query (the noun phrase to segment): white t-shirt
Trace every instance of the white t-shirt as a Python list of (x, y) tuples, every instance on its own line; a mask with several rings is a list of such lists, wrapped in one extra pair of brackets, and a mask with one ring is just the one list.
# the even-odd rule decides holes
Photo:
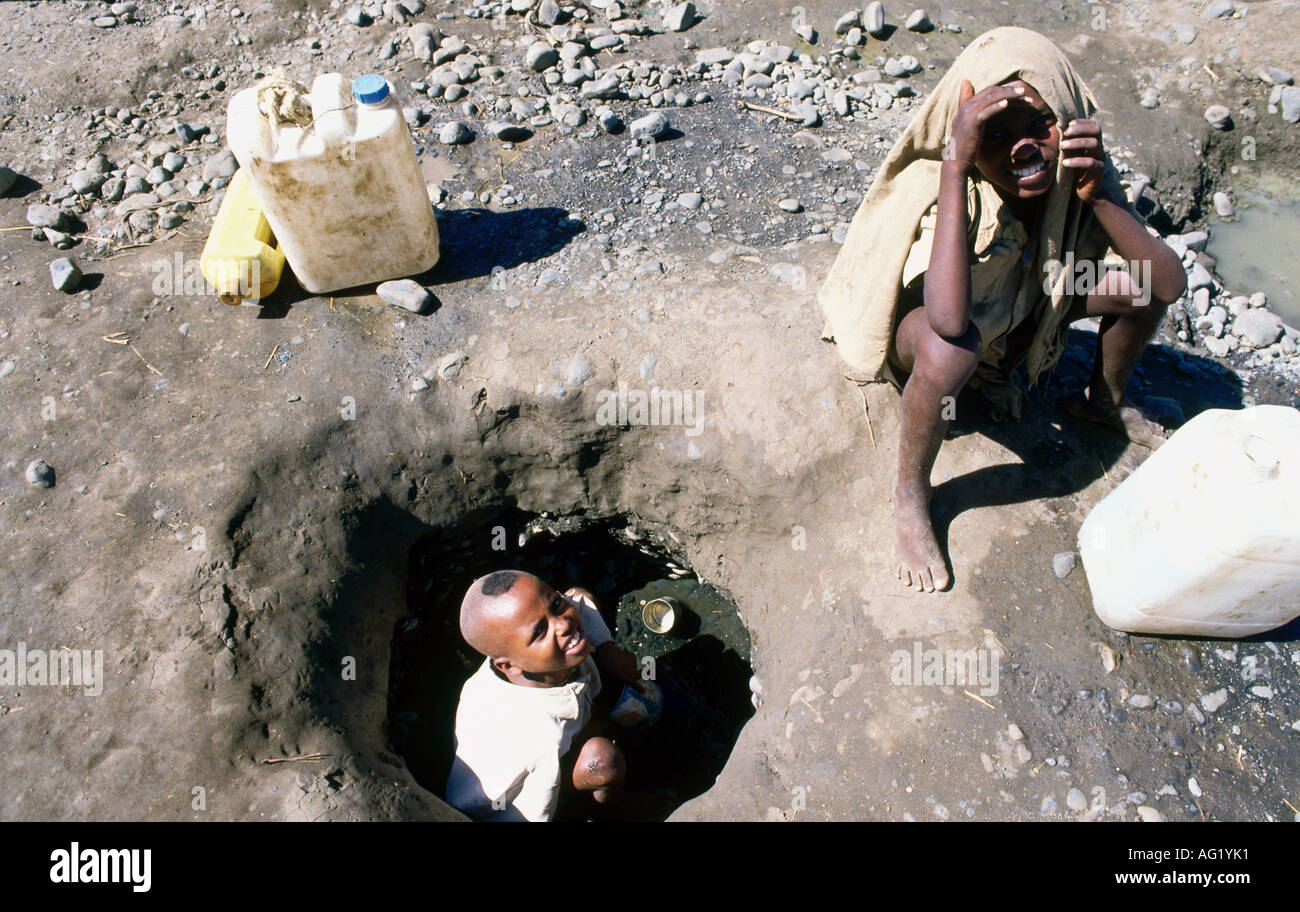
[[(554, 687), (531, 687), (512, 684), (495, 673), (488, 659), (464, 684), (456, 715), (455, 730), (455, 757), (446, 788), (447, 802), (475, 820), (512, 820), (547, 821), (553, 816), (559, 796), (562, 756), (569, 750), (573, 738), (590, 720), (592, 705), (601, 688), (600, 675), (590, 654), (567, 683)], [(594, 607), (580, 603), (579, 612), (583, 628), (593, 650), (613, 637)]]

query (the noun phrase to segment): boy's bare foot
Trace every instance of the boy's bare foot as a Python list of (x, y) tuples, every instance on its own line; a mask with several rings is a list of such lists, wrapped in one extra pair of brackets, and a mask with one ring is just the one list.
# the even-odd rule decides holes
[(1164, 443), (1167, 434), (1160, 425), (1145, 418), (1139, 408), (1126, 398), (1118, 406), (1104, 409), (1093, 404), (1086, 390), (1081, 390), (1067, 396), (1063, 401), (1064, 411), (1073, 417), (1111, 427), (1123, 432), (1131, 442), (1153, 449)]
[(906, 586), (925, 592), (946, 589), (951, 579), (937, 541), (929, 513), (929, 499), (924, 493), (896, 484), (894, 494), (896, 534), (894, 553), (898, 578)]

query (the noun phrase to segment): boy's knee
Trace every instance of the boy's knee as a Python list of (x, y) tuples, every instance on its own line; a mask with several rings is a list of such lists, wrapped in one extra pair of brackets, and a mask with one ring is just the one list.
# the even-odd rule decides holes
[(597, 737), (590, 739), (583, 745), (575, 765), (575, 783), (579, 788), (587, 790), (615, 785), (625, 776), (626, 766), (624, 756), (619, 748), (607, 738)]
[(927, 382), (944, 389), (954, 390), (964, 386), (974, 372), (979, 362), (979, 334), (977, 328), (972, 324), (964, 335), (958, 339), (950, 341), (931, 331), (923, 336), (917, 348), (917, 355), (913, 373), (921, 375)]

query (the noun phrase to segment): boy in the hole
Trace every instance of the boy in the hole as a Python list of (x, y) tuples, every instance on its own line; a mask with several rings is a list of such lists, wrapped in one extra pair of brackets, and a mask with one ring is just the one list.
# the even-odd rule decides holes
[(627, 684), (641, 693), (650, 691), (639, 678), (636, 657), (616, 646), (589, 593), (576, 587), (560, 594), (536, 576), (522, 571), (499, 570), (473, 582), (461, 605), (460, 629), (467, 643), (488, 658), (463, 687), (455, 721), (455, 757), (445, 792), (448, 802), (476, 820), (552, 820), (563, 791), (586, 793), (599, 804), (619, 804), (626, 775), (626, 761), (621, 750), (602, 732), (603, 718)]

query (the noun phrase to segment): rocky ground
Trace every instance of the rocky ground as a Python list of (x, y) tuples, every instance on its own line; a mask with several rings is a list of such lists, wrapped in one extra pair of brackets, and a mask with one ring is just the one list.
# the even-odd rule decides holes
[[(0, 648), (104, 650), (104, 689), (0, 685), (6, 744), (0, 813), (9, 818), (408, 818), (450, 813), (411, 778), (385, 733), (393, 630), (406, 619), (407, 553), (431, 529), (487, 537), (486, 517), (503, 508), (581, 518), (635, 515), (702, 577), (733, 595), (753, 636), (758, 708), (714, 789), (679, 810), (677, 818), (927, 818), (1288, 819), (1294, 815), (1300, 695), (1294, 626), (1245, 643), (1122, 636), (1095, 619), (1082, 567), (1070, 570), (1075, 534), (1086, 511), (1141, 462), (1142, 452), (1064, 417), (1055, 401), (1088, 374), (1092, 341), (1086, 325), (1019, 425), (999, 426), (963, 398), (956, 433), (936, 467), (936, 504), (957, 584), (937, 597), (897, 590), (887, 571), (896, 396), (847, 383), (834, 349), (820, 342), (815, 294), (876, 167), (915, 107), (970, 38), (999, 23), (1038, 27), (1067, 50), (1103, 105), (1102, 128), (1138, 207), (1184, 257), (1191, 283), (1135, 377), (1135, 397), (1174, 424), (1208, 407), (1298, 403), (1299, 339), (1252, 289), (1224, 288), (1204, 250), (1206, 215), (1231, 211), (1234, 177), (1259, 169), (1294, 177), (1300, 158), (1294, 3), (954, 3), (924, 15), (826, 2), (717, 4), (403, 3), (6, 4), (0, 50), (0, 229), (0, 383), (10, 407), (0, 491), (4, 529)], [(367, 288), (321, 299), (287, 285), (262, 307), (226, 308), (201, 289), (166, 280), (196, 262), (235, 160), (224, 147), (228, 98), (276, 68), (307, 84), (316, 73), (383, 71), (403, 102), (439, 218), (443, 259), (421, 282), (436, 298), (423, 316), (391, 306)], [(622, 383), (702, 394), (705, 427), (615, 427), (596, 420), (598, 394)], [(896, 654), (917, 645), (1001, 654), (997, 687), (895, 686)]]

